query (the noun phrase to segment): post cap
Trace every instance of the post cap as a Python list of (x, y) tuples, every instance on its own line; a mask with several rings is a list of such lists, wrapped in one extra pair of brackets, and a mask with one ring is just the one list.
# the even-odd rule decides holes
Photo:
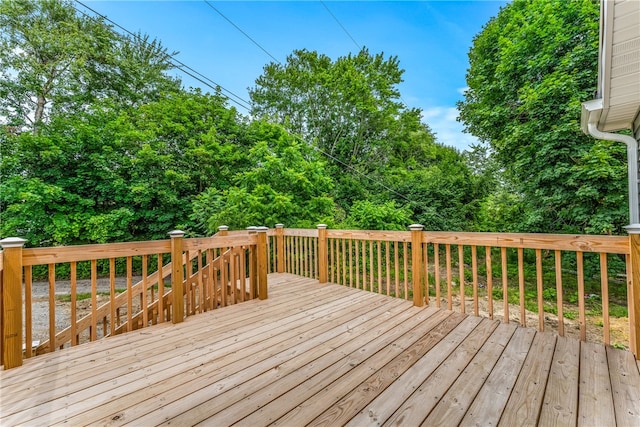
[(174, 230), (168, 233), (168, 235), (172, 238), (176, 238), (183, 237), (185, 233), (184, 231), (180, 230)]
[(640, 224), (636, 223), (635, 224), (631, 224), (624, 227), (626, 230), (628, 234), (640, 234)]
[(409, 226), (409, 229), (412, 231), (422, 231), (424, 228), (424, 226), (420, 224), (413, 224)]
[(250, 233), (254, 233), (256, 232), (258, 227), (254, 226), (248, 226), (250, 227), (246, 227), (246, 230)]
[(280, 223), (276, 224), (275, 223), (275, 228), (280, 229), (280, 228), (284, 228), (284, 224)]
[(11, 237), (0, 240), (0, 246), (4, 249), (8, 248), (12, 248), (23, 247), (26, 242), (26, 240), (18, 237)]
[(319, 229), (326, 229), (327, 227), (327, 225), (325, 224), (318, 224), (317, 227)]
[(260, 227), (256, 227), (256, 231), (259, 232), (266, 232), (268, 231), (268, 227), (264, 226), (258, 226)]
[(221, 231), (227, 231), (229, 227), (225, 225), (222, 225), (218, 227), (218, 230)]

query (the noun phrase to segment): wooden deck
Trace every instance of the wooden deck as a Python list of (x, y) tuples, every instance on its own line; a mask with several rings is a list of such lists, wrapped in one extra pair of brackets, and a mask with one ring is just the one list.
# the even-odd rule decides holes
[(1, 372), (1, 425), (160, 425), (267, 425), (407, 425), (547, 425), (640, 426), (640, 372), (631, 353), (488, 320), (433, 308), (416, 308), (409, 302), (335, 285), (319, 285), (316, 281), (286, 274), (270, 275), (269, 300), (255, 300), (191, 317), (179, 325), (164, 324), (27, 360), (23, 367)]

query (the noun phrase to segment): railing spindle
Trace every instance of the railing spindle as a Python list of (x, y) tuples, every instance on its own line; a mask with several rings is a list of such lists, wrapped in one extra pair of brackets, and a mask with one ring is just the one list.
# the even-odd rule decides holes
[(580, 251), (576, 252), (577, 266), (578, 295), (579, 315), (580, 337), (581, 341), (586, 341), (586, 312), (585, 303), (584, 280), (583, 257), (583, 252)]
[(386, 241), (385, 243), (385, 247), (386, 275), (386, 296), (390, 296), (391, 279), (390, 272), (390, 241)]
[(558, 333), (560, 336), (564, 336), (564, 326), (563, 303), (563, 294), (562, 271), (562, 256), (560, 250), (554, 250), (555, 260), (556, 286), (557, 309), (558, 325)]
[(404, 299), (409, 299), (408, 290), (408, 284), (409, 276), (408, 271), (409, 273), (408, 264), (409, 257), (408, 252), (408, 242), (404, 241), (406, 242), (403, 242), (403, 247), (404, 251), (403, 254), (404, 276)]
[(25, 293), (25, 324), (26, 346), (26, 358), (32, 357), (33, 353), (32, 342), (33, 344), (33, 332), (32, 309), (32, 266), (24, 267)]
[(519, 293), (520, 317), (521, 319), (520, 324), (526, 327), (526, 320), (525, 297), (525, 290), (524, 269), (523, 248), (517, 248), (518, 262), (518, 271)]
[(441, 292), (440, 273), (439, 246), (438, 242), (433, 244), (434, 250), (434, 273), (435, 287), (436, 303), (436, 307), (440, 308), (441, 304)]
[[(114, 257), (109, 259), (110, 283), (110, 308), (111, 320), (110, 335), (114, 337), (115, 333), (116, 327), (120, 325), (120, 320), (118, 310), (116, 309), (115, 298), (116, 294), (115, 275), (115, 261)], [(92, 325), (94, 325), (94, 319), (92, 314)], [(94, 339), (92, 337), (92, 342)], [(93, 270), (93, 264), (92, 267)], [(93, 290), (92, 293), (93, 296)]]
[(458, 267), (459, 271), (460, 303), (460, 309), (461, 313), (466, 313), (465, 298), (465, 280), (464, 257), (464, 249), (463, 245), (458, 245)]
[(544, 331), (544, 314), (543, 283), (542, 260), (542, 253), (541, 249), (536, 249), (536, 271), (538, 306), (538, 315), (539, 323), (538, 328), (540, 331)]
[(491, 252), (492, 248), (489, 246), (485, 246), (485, 257), (487, 285), (488, 310), (489, 314), (489, 318), (493, 320), (494, 315), (493, 300), (493, 284), (492, 261), (492, 256)]
[(374, 249), (373, 240), (369, 240), (369, 273), (370, 279), (369, 277), (370, 282), (369, 284), (371, 292), (375, 292), (375, 285), (374, 287), (375, 279), (374, 258)]
[(399, 284), (400, 275), (399, 252), (399, 242), (395, 241), (394, 244), (394, 262), (395, 266), (394, 270), (395, 288), (395, 295), (393, 295), (397, 298), (400, 297)]
[(473, 290), (474, 312), (474, 316), (479, 316), (478, 288), (478, 281), (477, 258), (477, 249), (475, 245), (471, 245), (472, 257), (472, 276)]
[(97, 340), (97, 260), (93, 259), (95, 260), (91, 260), (90, 266), (91, 284), (91, 322), (90, 337), (90, 341), (94, 341)]
[(452, 310), (452, 277), (451, 258), (451, 254), (450, 245), (446, 243), (445, 247), (446, 253), (446, 261), (447, 283), (447, 304), (448, 310)]
[(132, 257), (128, 256), (126, 259), (126, 274), (127, 296), (127, 332), (132, 331), (132, 318), (133, 306), (132, 283)]
[(48, 267), (49, 298), (49, 343), (48, 352), (52, 352), (55, 351), (56, 345), (56, 326), (55, 297), (55, 264), (49, 264)]
[(377, 243), (377, 255), (378, 283), (378, 293), (381, 294), (383, 293), (382, 282), (382, 258), (381, 247), (381, 243), (379, 240)]
[(608, 278), (607, 253), (600, 253), (601, 290), (602, 298), (603, 331), (603, 340), (605, 345), (610, 345), (610, 330), (609, 307), (609, 299)]
[(501, 251), (502, 277), (503, 291), (503, 300), (504, 322), (509, 324), (510, 318), (509, 313), (508, 290), (508, 285), (507, 262), (507, 248), (502, 246)]

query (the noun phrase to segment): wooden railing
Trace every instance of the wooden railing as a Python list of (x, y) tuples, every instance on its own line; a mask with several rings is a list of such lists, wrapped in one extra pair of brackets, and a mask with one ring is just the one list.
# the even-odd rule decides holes
[[(416, 225), (411, 231), (376, 231), (328, 230), (323, 225), (316, 230), (286, 229), (280, 226), (269, 232), (269, 271), (292, 273), (413, 301), (415, 305), (432, 304), (436, 306), (536, 327), (540, 330), (554, 330), (561, 335), (575, 335), (582, 340), (597, 340), (606, 344), (629, 347), (638, 358), (640, 329), (640, 284), (632, 278), (640, 267), (632, 255), (633, 251), (640, 253), (639, 245), (633, 243), (637, 236), (611, 236), (487, 233), (429, 232)], [(612, 328), (611, 321), (621, 317), (629, 320)], [(620, 313), (610, 316), (613, 302)]]
[[(257, 228), (229, 233), (224, 226), (215, 237), (186, 239), (179, 233), (164, 241), (31, 249), (23, 249), (21, 239), (4, 239), (0, 260), (2, 328), (1, 353), (5, 368), (16, 366), (26, 357), (167, 321), (179, 322), (187, 316), (253, 298), (267, 297), (266, 272), (290, 273), (409, 300), (418, 306), (427, 304), (535, 327), (565, 335), (575, 332), (581, 340), (598, 339), (604, 343), (628, 347), (638, 357), (640, 350), (640, 263), (640, 235), (608, 236), (437, 232), (422, 231), (422, 226), (415, 225), (408, 231), (329, 230), (324, 224), (315, 229), (287, 229), (278, 223), (275, 229)], [(56, 309), (56, 299), (62, 270), (68, 278), (71, 312), (65, 325)], [(37, 302), (47, 307), (47, 333), (41, 343), (33, 344), (33, 307)], [(77, 287), (81, 269), (87, 273), (90, 290), (89, 313), (80, 317), (76, 310), (78, 300)], [(46, 301), (33, 301), (33, 290), (35, 274), (46, 276)], [(100, 293), (99, 282), (107, 282), (106, 296)], [(624, 318), (625, 312), (629, 322), (612, 324), (612, 320)], [(22, 319), (23, 303), (26, 316)]]
[[(64, 247), (22, 249), (22, 239), (6, 239), (2, 241), (4, 249), (0, 257), (0, 267), (2, 294), (2, 363), (5, 369), (22, 364), (22, 358), (40, 354), (168, 321), (176, 323), (191, 315), (256, 298), (265, 299), (267, 295), (266, 272), (266, 227), (253, 233), (230, 234), (224, 229), (214, 237), (184, 239), (182, 231), (171, 232), (171, 240)], [(79, 282), (84, 282), (89, 290), (90, 303), (86, 315), (78, 314)], [(34, 337), (34, 312), (37, 307), (39, 323), (44, 314), (47, 330), (42, 336)], [(46, 276), (46, 282), (34, 282), (34, 276)], [(70, 304), (66, 305), (59, 302), (60, 297), (68, 297)], [(34, 294), (34, 283), (45, 290)], [(61, 308), (69, 306), (69, 314)], [(61, 280), (61, 274), (68, 280)]]

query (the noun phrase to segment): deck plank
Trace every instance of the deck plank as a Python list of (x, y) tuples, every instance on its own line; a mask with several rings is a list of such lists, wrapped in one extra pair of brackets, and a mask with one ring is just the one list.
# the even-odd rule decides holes
[[(462, 419), (473, 400), (491, 372), (517, 327), (515, 324), (500, 323), (494, 332), (485, 343), (474, 358), (424, 421), (423, 425), (433, 426), (440, 425), (457, 425)], [(372, 405), (370, 411), (374, 411), (375, 406)]]
[(531, 346), (528, 354), (499, 422), (500, 426), (508, 427), (513, 425), (526, 426), (533, 426), (537, 425), (546, 387), (556, 342), (556, 333), (537, 333)]
[[(179, 346), (169, 351), (153, 351), (152, 356), (140, 355), (138, 342), (132, 339), (126, 341), (127, 346), (136, 348), (136, 352), (120, 351), (121, 353), (130, 355), (128, 359), (121, 358), (114, 361), (119, 367), (106, 366), (99, 374), (92, 375), (90, 370), (86, 376), (77, 376), (77, 380), (63, 389), (55, 387), (56, 383), (52, 382), (53, 388), (39, 387), (39, 399), (24, 399), (11, 405), (10, 413), (24, 412), (24, 418), (17, 417), (13, 418), (22, 422), (44, 415), (40, 413), (43, 408), (32, 409), (33, 407), (64, 396), (65, 401), (60, 401), (54, 405), (46, 405), (46, 411), (62, 411), (61, 415), (68, 416), (73, 413), (70, 407), (76, 397), (79, 402), (86, 405), (86, 399), (95, 396), (106, 399), (109, 395), (104, 393), (115, 388), (121, 389), (129, 383), (135, 384), (140, 379), (140, 372), (144, 372), (156, 362), (164, 365), (155, 368), (160, 375), (166, 375), (166, 369), (175, 369), (186, 362), (178, 359), (183, 359), (184, 348)], [(283, 320), (281, 325), (274, 329), (270, 323), (259, 327), (241, 326), (236, 329), (224, 331), (217, 341), (208, 347), (202, 346), (191, 351), (189, 358), (206, 360), (212, 358), (211, 350), (218, 346), (223, 347), (223, 351), (230, 352), (242, 346), (242, 341), (264, 333), (275, 335), (289, 328)], [(317, 313), (327, 310), (326, 302), (331, 302), (330, 307), (344, 307), (348, 310), (352, 300), (352, 295), (346, 295), (337, 300), (333, 298), (325, 299), (316, 299), (315, 307), (311, 307), (301, 313), (293, 314), (287, 305), (277, 306), (271, 314), (276, 315), (278, 320), (287, 319), (293, 322), (299, 318), (315, 318)], [(201, 340), (194, 339), (183, 343), (199, 344)], [(198, 336), (207, 331), (207, 325), (203, 325)], [(211, 334), (223, 332), (214, 328)], [(215, 321), (216, 315), (208, 318)], [(110, 381), (113, 378), (118, 378), (117, 382)], [(66, 371), (61, 371), (61, 375), (66, 375)], [(372, 297), (366, 296), (367, 302)], [(86, 384), (93, 385), (87, 388)]]
[(254, 300), (189, 317), (179, 324), (167, 323), (25, 360), (24, 366), (0, 373), (0, 425), (191, 425), (195, 424), (260, 426), (273, 423), (279, 425), (373, 425), (400, 423), (407, 425), (526, 425), (639, 425), (640, 369), (631, 353), (519, 327), (430, 307), (414, 307), (411, 302), (289, 274), (269, 275), (269, 300)]
[[(253, 424), (256, 417), (267, 422), (274, 420), (274, 425), (303, 425), (308, 423), (338, 398), (350, 390), (372, 372), (379, 369), (408, 348), (426, 334), (431, 333), (437, 334), (441, 331), (450, 330), (463, 319), (459, 316), (449, 316), (445, 313), (438, 312), (410, 328), (405, 323), (396, 327), (393, 335), (383, 336), (348, 354), (332, 365), (322, 366), (325, 368), (310, 377), (304, 370), (283, 381), (292, 380), (276, 385), (279, 391), (284, 388), (288, 392), (278, 396), (268, 390), (259, 390), (253, 400), (263, 403), (256, 414), (245, 414), (246, 409), (244, 400), (235, 405), (233, 416), (246, 415), (238, 424), (249, 426)], [(224, 420), (231, 419), (226, 412), (211, 418), (207, 422), (225, 425)]]
[[(447, 339), (451, 344), (455, 345), (457, 341), (457, 345), (449, 355), (435, 370), (431, 371), (424, 369), (425, 373), (430, 373), (412, 395), (403, 402), (395, 413), (383, 425), (389, 426), (414, 425), (420, 425), (464, 369), (498, 325), (497, 321), (483, 319), (468, 336), (464, 337), (462, 341)], [(414, 366), (419, 367), (430, 362), (426, 357)]]
[[(219, 400), (224, 404), (222, 408), (232, 404), (232, 395), (238, 394), (237, 388), (252, 387), (255, 382), (255, 378), (272, 375), (278, 378), (290, 365), (312, 363), (314, 359), (323, 355), (317, 348), (324, 344), (327, 348), (324, 352), (329, 352), (335, 347), (350, 341), (353, 337), (354, 331), (359, 332), (372, 329), (376, 323), (399, 321), (410, 318), (401, 312), (406, 311), (406, 307), (385, 305), (377, 309), (360, 314), (354, 306), (349, 314), (345, 316), (340, 325), (328, 325), (311, 334), (296, 336), (294, 340), (287, 340), (288, 346), (272, 347), (262, 351), (259, 358), (247, 359), (248, 363), (237, 363), (237, 369), (228, 368), (221, 371), (216, 371), (216, 375), (208, 375), (202, 383), (196, 384), (185, 383), (183, 388), (164, 387), (165, 393), (154, 394), (151, 402), (141, 402), (123, 412), (122, 418), (142, 425), (152, 423), (156, 424), (167, 421), (187, 411), (189, 420), (197, 419), (199, 412), (216, 409), (214, 399), (221, 395), (225, 395)], [(246, 393), (242, 389), (240, 393)]]
[(580, 378), (578, 411), (578, 426), (612, 425), (612, 420), (615, 424), (615, 414), (611, 389), (611, 383), (608, 370), (607, 357), (604, 346), (587, 342), (582, 342), (580, 354)]
[(539, 421), (539, 425), (576, 426), (577, 422), (580, 351), (580, 341), (558, 336), (542, 408)]
[(610, 347), (606, 347), (607, 357), (611, 382), (615, 412), (616, 422), (618, 426), (640, 426), (640, 389), (637, 384), (640, 384), (640, 374), (633, 356), (630, 352), (624, 351)]
[(497, 425), (514, 386), (535, 335), (535, 331), (531, 329), (518, 328), (512, 337), (497, 363), (460, 423), (461, 426), (493, 426)]
[[(231, 354), (235, 359), (227, 359), (228, 364), (240, 360), (235, 366), (240, 370), (249, 362), (242, 359), (256, 353), (264, 355), (264, 346), (273, 346), (269, 349), (274, 351), (274, 345), (281, 342), (285, 346), (290, 345), (289, 338), (300, 332), (299, 328), (292, 330), (288, 323), (301, 319), (314, 320), (313, 326), (326, 324), (328, 315), (339, 309), (351, 316), (354, 309), (352, 295), (340, 300), (331, 300), (331, 305), (322, 304), (300, 313), (291, 314), (281, 319), (279, 326), (267, 325), (260, 328), (241, 327), (236, 330), (227, 331), (226, 338), (219, 340), (192, 342), (192, 347), (188, 353), (189, 359), (184, 359), (185, 347), (180, 348), (175, 352), (170, 353), (160, 352), (153, 357), (139, 360), (146, 368), (141, 371), (131, 372), (118, 378), (118, 394), (132, 394), (125, 401), (129, 403), (144, 397), (149, 393), (157, 393), (158, 382), (165, 386), (177, 386), (170, 380), (175, 379), (178, 383), (189, 380), (190, 376), (184, 375), (194, 371), (203, 376), (203, 365), (214, 366), (217, 373), (222, 370), (224, 356)], [(97, 384), (91, 387), (66, 396), (64, 403), (55, 408), (48, 406), (49, 413), (45, 416), (50, 420), (65, 419), (86, 411), (99, 403), (101, 411), (109, 408), (117, 398), (109, 393), (104, 393), (111, 385)], [(375, 307), (370, 296), (363, 297), (360, 302), (369, 310)], [(262, 336), (265, 340), (257, 344), (253, 348), (247, 349), (251, 337)], [(140, 384), (147, 382), (155, 385), (146, 393), (139, 392)], [(154, 365), (152, 370), (148, 370), (150, 365)], [(91, 401), (87, 402), (87, 397), (92, 397)], [(126, 418), (120, 415), (119, 419)]]

